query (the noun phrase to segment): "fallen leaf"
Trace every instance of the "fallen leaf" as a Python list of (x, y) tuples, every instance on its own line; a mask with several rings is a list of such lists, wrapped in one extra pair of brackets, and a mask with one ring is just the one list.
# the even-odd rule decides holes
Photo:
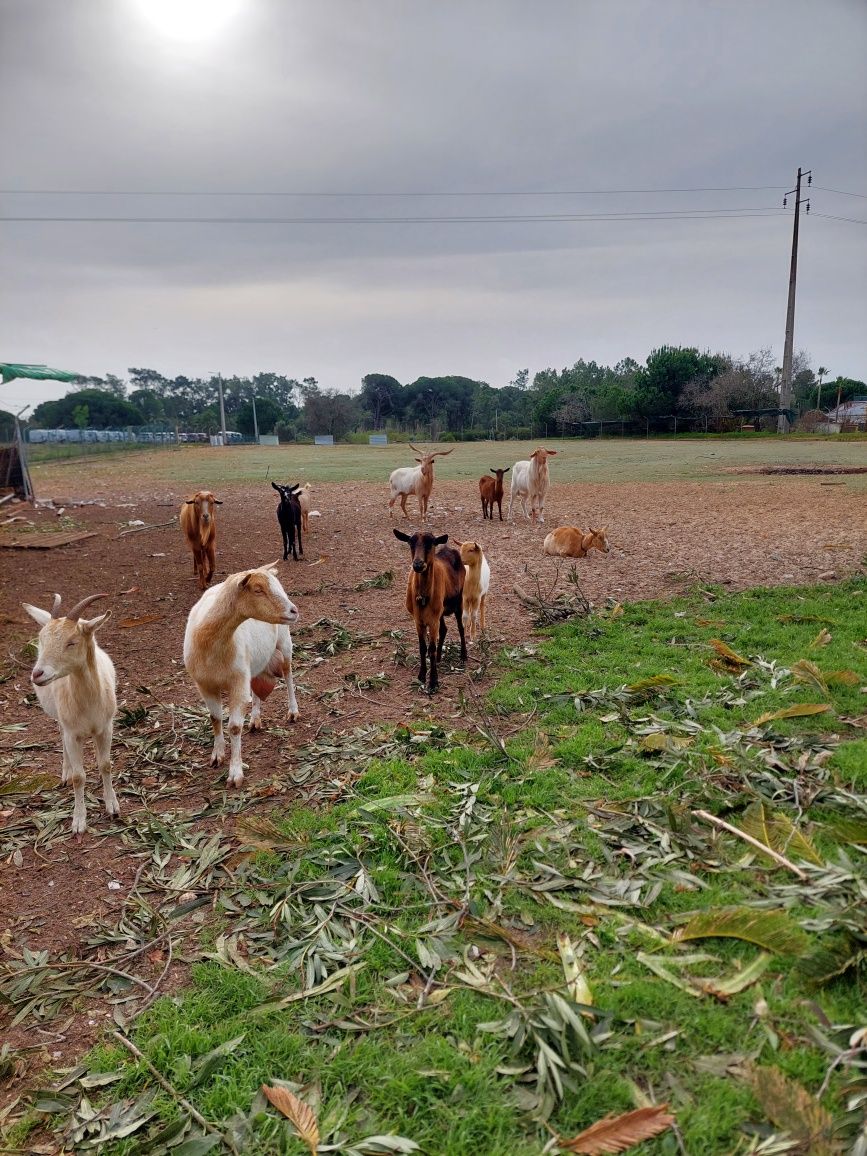
[(771, 712), (764, 713), (755, 720), (752, 726), (760, 726), (774, 720), (781, 719), (811, 716), (832, 710), (831, 704), (804, 703), (806, 704), (797, 704)]
[(787, 1077), (776, 1067), (757, 1067), (747, 1068), (747, 1080), (755, 1096), (769, 1120), (797, 1140), (814, 1156), (832, 1156), (838, 1149), (832, 1142), (833, 1118), (809, 1092), (795, 1081)]
[(738, 825), (740, 829), (777, 853), (821, 865), (822, 859), (808, 838), (801, 833), (787, 816), (781, 812), (771, 812), (761, 801), (749, 806), (742, 816)]
[(300, 1138), (307, 1146), (313, 1156), (317, 1155), (319, 1142), (319, 1130), (316, 1117), (311, 1108), (287, 1089), (262, 1084), (262, 1091), (271, 1104), (279, 1110), (294, 1126)]
[(126, 618), (120, 621), (118, 625), (122, 628), (135, 628), (151, 622), (158, 621), (161, 615), (155, 614), (147, 614), (139, 616)]
[(710, 639), (709, 643), (716, 652), (724, 666), (737, 670), (752, 665), (751, 660), (745, 658), (736, 652), (720, 639)]
[(618, 1116), (608, 1115), (571, 1140), (558, 1139), (558, 1146), (563, 1151), (593, 1156), (610, 1153), (620, 1153), (669, 1129), (676, 1119), (668, 1113), (666, 1104), (639, 1108)]
[(818, 648), (826, 646), (830, 642), (832, 637), (830, 633), (824, 626), (810, 643), (810, 648)]
[(808, 947), (807, 937), (785, 910), (763, 910), (744, 907), (708, 908), (692, 917), (687, 924), (676, 931), (672, 938), (676, 941), (718, 937), (742, 939), (777, 954), (802, 955)]
[(130, 595), (134, 593), (139, 592), (140, 588), (139, 586), (133, 586), (125, 590), (119, 592), (120, 595)]

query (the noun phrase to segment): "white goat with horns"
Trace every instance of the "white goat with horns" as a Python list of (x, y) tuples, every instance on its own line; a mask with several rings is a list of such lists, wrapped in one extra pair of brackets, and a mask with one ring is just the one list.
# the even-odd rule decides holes
[(438, 456), (446, 456), (454, 450), (426, 453), (409, 443), (411, 449), (419, 456), (415, 459), (419, 464), (414, 467), (401, 467), (391, 472), (389, 481), (391, 492), (389, 503), (390, 515), (393, 519), (395, 501), (399, 498), (404, 516), (409, 517), (406, 505), (407, 497), (411, 495), (417, 495), (419, 506), (419, 515), (422, 522), (426, 520), (428, 504), (434, 481), (433, 461)]
[(108, 595), (98, 594), (84, 598), (64, 615), (60, 613), (61, 596), (55, 593), (51, 612), (23, 603), (25, 611), (40, 625), (37, 659), (31, 673), (31, 681), (42, 709), (59, 723), (62, 739), (62, 782), (72, 781), (74, 796), (72, 831), (77, 837), (86, 830), (84, 744), (90, 737), (94, 741), (98, 768), (102, 778), (104, 805), (108, 815), (119, 815), (120, 809), (112, 784), (110, 755), (116, 706), (116, 676), (111, 657), (96, 644), (94, 633), (112, 615), (110, 610), (92, 619), (81, 619), (81, 613), (90, 603)]
[(184, 639), (184, 662), (210, 713), (214, 739), (211, 766), (220, 766), (225, 758), (222, 695), (228, 698), (231, 751), (228, 784), (236, 787), (242, 783), (241, 736), (245, 714), (252, 698), (251, 731), (261, 727), (261, 702), (272, 692), (279, 677), (285, 678), (289, 721), (296, 722), (298, 711), (292, 669), (292, 643), (289, 627), (300, 615), (276, 577), (273, 565), (235, 574), (206, 591), (190, 611)]

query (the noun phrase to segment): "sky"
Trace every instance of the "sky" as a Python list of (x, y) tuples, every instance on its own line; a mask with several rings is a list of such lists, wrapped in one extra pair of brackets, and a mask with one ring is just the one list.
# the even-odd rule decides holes
[[(581, 358), (612, 364), (627, 356), (643, 361), (660, 344), (686, 344), (742, 356), (766, 346), (782, 359), (792, 227), (792, 202), (781, 208), (799, 165), (813, 172), (810, 215), (802, 214), (795, 344), (831, 373), (867, 379), (867, 224), (867, 164), (867, 3), (846, 0), (316, 0), (0, 0), (0, 269), (0, 360), (42, 363), (91, 375), (149, 366), (169, 376), (277, 372), (355, 391), (366, 372), (390, 373), (405, 383), (424, 375), (461, 374), (504, 386), (522, 369), (563, 368)], [(15, 409), (64, 394), (67, 385), (17, 382), (0, 386), (0, 408)]]

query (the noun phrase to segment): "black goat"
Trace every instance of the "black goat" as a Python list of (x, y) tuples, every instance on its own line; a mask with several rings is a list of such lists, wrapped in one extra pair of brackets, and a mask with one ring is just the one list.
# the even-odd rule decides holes
[[(283, 542), (283, 560), (287, 560), (290, 547), (292, 552), (293, 559), (298, 561), (299, 553), (303, 558), (303, 550), (301, 533), (302, 529), (302, 513), (298, 495), (300, 485), (296, 483), (291, 486), (282, 486), (272, 481), (272, 487), (280, 493), (281, 501), (277, 508), (277, 517), (281, 529)], [(295, 541), (297, 531), (297, 552)]]

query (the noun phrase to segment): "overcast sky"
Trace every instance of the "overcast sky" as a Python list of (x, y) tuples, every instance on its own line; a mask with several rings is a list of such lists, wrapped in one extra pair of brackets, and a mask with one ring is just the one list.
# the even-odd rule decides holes
[[(0, 221), (0, 360), (37, 362), (94, 375), (145, 365), (170, 376), (271, 370), (355, 390), (364, 372), (389, 372), (401, 380), (454, 372), (506, 385), (518, 369), (645, 357), (654, 345), (677, 342), (742, 355), (766, 345), (782, 356), (792, 219), (778, 209), (799, 164), (815, 173), (811, 214), (802, 218), (796, 344), (832, 373), (867, 378), (867, 226), (819, 215), (867, 219), (867, 3), (846, 0), (309, 0), (0, 0), (0, 123), (3, 163), (1, 216), (387, 218), (385, 223), (103, 223)], [(759, 215), (644, 220), (395, 222), (394, 218), (735, 210)], [(67, 386), (0, 385), (0, 409), (60, 396)]]

